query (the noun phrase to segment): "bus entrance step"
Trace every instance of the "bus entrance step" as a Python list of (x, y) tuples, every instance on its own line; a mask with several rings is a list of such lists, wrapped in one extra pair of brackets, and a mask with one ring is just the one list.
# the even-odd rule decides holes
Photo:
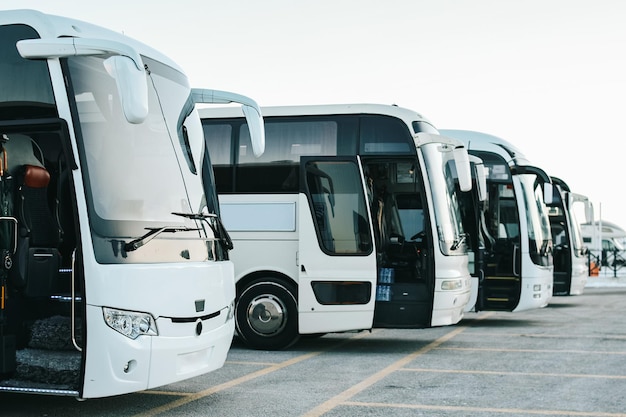
[(81, 356), (78, 351), (50, 351), (39, 349), (26, 348), (17, 351), (17, 368), (13, 378), (17, 380), (24, 380), (48, 384), (64, 386), (70, 388), (78, 386)]

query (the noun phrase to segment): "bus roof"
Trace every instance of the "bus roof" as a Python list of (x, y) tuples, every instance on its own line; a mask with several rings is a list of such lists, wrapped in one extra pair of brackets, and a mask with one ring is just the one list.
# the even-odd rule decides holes
[(122, 34), (90, 23), (70, 18), (43, 13), (35, 10), (25, 9), (0, 11), (0, 25), (17, 24), (24, 24), (30, 26), (37, 31), (41, 38), (75, 37), (84, 38), (97, 38), (115, 41), (131, 46), (140, 54), (165, 64), (173, 68), (182, 73), (185, 73), (173, 60), (149, 46)]
[(592, 223), (588, 222), (580, 224), (582, 230), (585, 235), (593, 230), (593, 229), (600, 230), (600, 223), (602, 226), (602, 233), (604, 237), (626, 237), (626, 231), (620, 226), (613, 222), (602, 219), (601, 222), (597, 220)]
[[(372, 114), (393, 116), (403, 120), (406, 124), (410, 126), (412, 122), (418, 121), (430, 124), (430, 121), (420, 114), (412, 110), (392, 105), (362, 103), (360, 104), (333, 104), (311, 105), (275, 106), (261, 107), (263, 117), (282, 116), (325, 115), (362, 114)], [(243, 117), (240, 107), (213, 107), (199, 109), (199, 113), (201, 117), (222, 118)]]
[(493, 152), (498, 154), (504, 158), (510, 166), (517, 165), (528, 165), (529, 162), (523, 152), (509, 141), (493, 135), (476, 131), (466, 130), (444, 129), (439, 129), (441, 134), (460, 140), (466, 145), (469, 151), (473, 150)]

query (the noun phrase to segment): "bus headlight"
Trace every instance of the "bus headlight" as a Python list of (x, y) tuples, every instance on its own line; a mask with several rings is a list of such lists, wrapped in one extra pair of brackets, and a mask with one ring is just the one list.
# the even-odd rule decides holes
[(154, 318), (148, 313), (121, 310), (105, 307), (103, 307), (103, 313), (104, 319), (107, 325), (121, 334), (134, 340), (141, 335), (158, 335), (158, 332)]
[(533, 291), (541, 291), (541, 284), (535, 284), (533, 287)]
[(441, 285), (441, 289), (444, 290), (456, 290), (461, 289), (463, 288), (462, 279), (457, 279), (453, 280), (446, 280), (442, 281)]

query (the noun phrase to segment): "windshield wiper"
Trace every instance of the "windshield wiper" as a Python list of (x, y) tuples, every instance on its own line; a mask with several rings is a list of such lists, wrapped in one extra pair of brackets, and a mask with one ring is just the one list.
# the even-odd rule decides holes
[[(223, 246), (224, 250), (232, 250), (234, 247), (233, 243), (220, 218), (220, 217), (215, 214), (191, 213), (172, 212), (172, 214), (194, 220), (198, 220), (205, 221), (209, 226), (213, 232), (215, 237), (220, 241)], [(215, 224), (207, 220), (212, 218)]]
[(469, 235), (468, 233), (461, 233), (458, 238), (455, 239), (451, 247), (450, 246), (450, 250), (454, 250), (458, 249), (460, 245), (464, 242), (465, 242)]
[(208, 218), (215, 218), (219, 217), (215, 214), (192, 213), (172, 212), (171, 214), (178, 216), (184, 217), (189, 219), (196, 220), (207, 221)]
[(136, 250), (143, 246), (157, 236), (162, 233), (173, 233), (183, 231), (197, 231), (201, 229), (197, 228), (191, 228), (183, 226), (165, 226), (160, 228), (147, 228), (148, 232), (142, 236), (129, 242), (124, 244), (124, 250), (127, 252)]

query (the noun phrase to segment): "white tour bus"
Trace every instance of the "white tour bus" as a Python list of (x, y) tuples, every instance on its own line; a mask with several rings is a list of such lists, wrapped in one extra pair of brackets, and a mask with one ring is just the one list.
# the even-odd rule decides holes
[(553, 273), (552, 240), (546, 202), (550, 201), (553, 191), (549, 176), (539, 168), (531, 166), (522, 153), (510, 143), (500, 138), (482, 133), (463, 130), (442, 130), (441, 134), (460, 140), (466, 145), (470, 155), (481, 159), (486, 171), (487, 193), (486, 202), (477, 214), (476, 232), (470, 234), (470, 242), (473, 237), (480, 240), (479, 244), (474, 243), (472, 248), (475, 252), (472, 290), (472, 298), (468, 304), (468, 311), (520, 311), (547, 306), (552, 296)]
[(469, 190), (471, 182), (468, 154), (460, 142), (439, 136), (436, 129), (418, 113), (395, 106), (355, 104), (263, 108), (267, 149), (261, 159), (250, 156), (248, 128), (243, 118), (228, 109), (199, 110), (214, 168), (223, 221), (234, 242), (233, 259), (237, 286), (236, 323), (238, 335), (251, 347), (265, 349), (285, 348), (295, 342), (299, 336), (383, 327), (396, 328), (417, 328), (455, 324), (460, 320), (469, 297), (468, 256), (451, 171), (461, 172), (462, 190)]
[(593, 219), (593, 210), (590, 200), (585, 196), (571, 192), (570, 188), (562, 179), (552, 176), (554, 194), (552, 203), (548, 205), (551, 230), (554, 245), (553, 254), (554, 272), (553, 295), (582, 295), (588, 278), (588, 254), (587, 249), (584, 245), (579, 221), (577, 219), (574, 204), (583, 204), (587, 222)]
[[(0, 314), (0, 391), (62, 395), (89, 398), (116, 395), (164, 385), (209, 372), (223, 366), (234, 332), (234, 266), (228, 259), (228, 237), (220, 223), (210, 163), (205, 157), (204, 139), (195, 101), (236, 102), (239, 96), (216, 91), (191, 90), (183, 72), (174, 62), (152, 49), (122, 35), (90, 24), (30, 10), (0, 11), (0, 248), (2, 252)], [(257, 106), (257, 118), (251, 122), (257, 132), (263, 123)], [(256, 135), (254, 142), (260, 153), (263, 138)]]

